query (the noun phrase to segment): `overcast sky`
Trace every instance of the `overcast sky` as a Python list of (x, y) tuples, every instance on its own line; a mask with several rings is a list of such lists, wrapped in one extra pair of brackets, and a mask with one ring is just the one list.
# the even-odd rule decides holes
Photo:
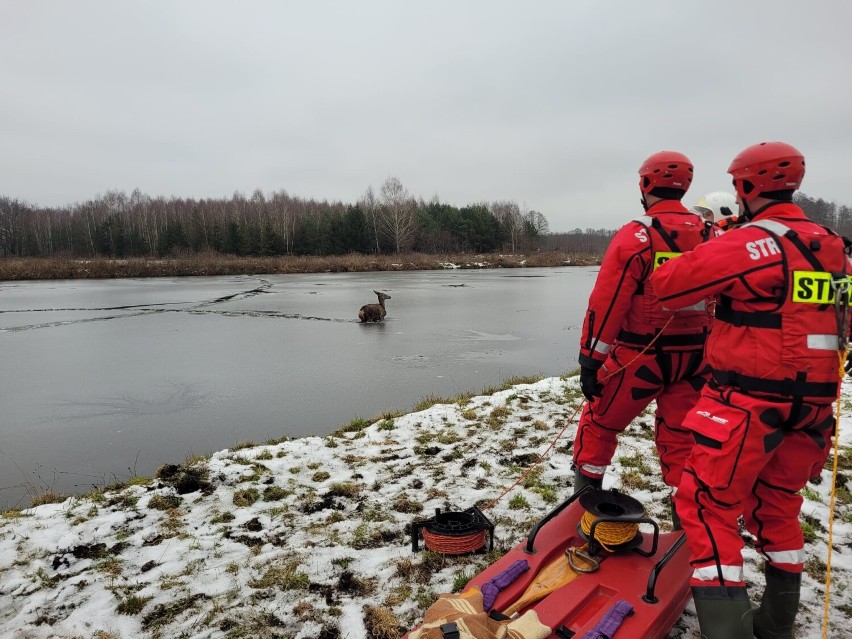
[(808, 160), (803, 192), (852, 206), (852, 3), (845, 0), (581, 1), (514, 2), (484, 1), (174, 1), (0, 0), (0, 194), (42, 205), (66, 205), (114, 190), (203, 198), (283, 189), (295, 196), (355, 202), (370, 185), (377, 191), (388, 176), (397, 176), (412, 195), (458, 205), (505, 199), (544, 213), (553, 232), (588, 227), (615, 228), (640, 213), (637, 170), (644, 157), (663, 149), (682, 151), (696, 163), (696, 179), (684, 202), (691, 205), (706, 191), (731, 189), (726, 166), (743, 147), (765, 140), (783, 140), (799, 148)]

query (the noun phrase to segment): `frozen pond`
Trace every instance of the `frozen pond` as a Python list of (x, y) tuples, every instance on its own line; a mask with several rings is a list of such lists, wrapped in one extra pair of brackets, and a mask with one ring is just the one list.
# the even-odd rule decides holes
[[(408, 410), (427, 395), (447, 397), (496, 385), (515, 375), (555, 376), (575, 369), (582, 316), (598, 268), (465, 270), (84, 281), (0, 282), (0, 508), (21, 503), (29, 485), (63, 492), (82, 491), (136, 474), (150, 475), (161, 463), (179, 462), (191, 454), (212, 452), (245, 440), (258, 441), (284, 436), (325, 435), (358, 417), (369, 419), (387, 411)], [(356, 316), (360, 305), (377, 301), (373, 289), (389, 293), (388, 316), (383, 324), (360, 324)]]

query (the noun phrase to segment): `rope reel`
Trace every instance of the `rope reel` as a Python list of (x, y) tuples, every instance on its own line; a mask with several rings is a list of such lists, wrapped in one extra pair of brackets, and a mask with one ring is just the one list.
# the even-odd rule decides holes
[[(596, 544), (608, 552), (615, 552), (637, 548), (642, 542), (642, 537), (637, 520), (644, 518), (645, 512), (643, 505), (633, 497), (611, 490), (587, 490), (579, 499), (581, 506), (586, 510), (577, 526), (579, 535), (590, 544), (592, 551)], [(594, 539), (592, 539), (592, 531), (594, 531)]]
[(486, 537), (489, 532), (488, 551), (493, 550), (494, 526), (478, 507), (474, 506), (464, 511), (450, 511), (442, 512), (438, 508), (434, 517), (423, 521), (413, 523), (411, 529), (413, 553), (418, 551), (418, 533), (422, 532), (425, 548), (444, 555), (457, 555), (471, 553), (483, 549), (486, 545)]

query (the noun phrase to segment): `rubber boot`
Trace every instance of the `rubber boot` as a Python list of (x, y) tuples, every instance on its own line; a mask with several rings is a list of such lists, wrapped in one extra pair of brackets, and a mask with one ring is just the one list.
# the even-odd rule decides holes
[(672, 531), (681, 531), (682, 529), (681, 522), (677, 513), (673, 495), (669, 498), (670, 503), (672, 524)]
[(765, 571), (766, 585), (761, 602), (760, 607), (754, 610), (754, 635), (759, 639), (792, 639), (795, 619), (799, 606), (801, 583), (801, 573), (788, 572), (767, 564)]
[(580, 470), (575, 468), (573, 488), (575, 494), (587, 486), (591, 486), (597, 489), (602, 489), (602, 482), (603, 478), (592, 478), (580, 472)]
[(701, 639), (753, 639), (752, 609), (745, 587), (717, 587), (692, 587), (693, 598), (699, 622)]

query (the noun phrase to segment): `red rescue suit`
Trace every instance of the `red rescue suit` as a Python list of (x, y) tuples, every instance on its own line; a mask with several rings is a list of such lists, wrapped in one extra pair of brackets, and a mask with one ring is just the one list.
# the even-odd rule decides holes
[(828, 456), (834, 425), (831, 404), (838, 397), (841, 371), (838, 319), (832, 280), (843, 283), (851, 272), (845, 239), (808, 220), (800, 208), (790, 203), (776, 203), (762, 210), (751, 223), (733, 230), (656, 271), (650, 278), (664, 304), (673, 307), (692, 304), (708, 296), (719, 296), (712, 329), (705, 352), (713, 376), (683, 424), (693, 431), (695, 441), (674, 500), (691, 548), (694, 586), (743, 586), (742, 540), (738, 533), (738, 516), (743, 515), (747, 529), (757, 538), (757, 548), (775, 568), (800, 573), (804, 562), (804, 542), (798, 519), (802, 498), (798, 494), (810, 478), (818, 476)]
[(598, 369), (598, 380), (603, 384), (602, 395), (585, 404), (580, 420), (574, 447), (574, 464), (584, 475), (594, 478), (602, 477), (615, 452), (618, 434), (653, 401), (657, 400), (655, 436), (665, 483), (674, 487), (679, 483), (684, 460), (692, 444), (691, 432), (680, 427), (684, 416), (697, 400), (705, 380), (703, 350), (709, 319), (703, 298), (696, 300), (690, 308), (674, 311), (663, 308), (654, 287), (647, 279), (655, 268), (715, 236), (715, 229), (676, 200), (662, 200), (650, 207), (645, 216), (622, 227), (613, 238), (604, 257), (589, 303), (583, 327), (579, 360), (582, 366)]

